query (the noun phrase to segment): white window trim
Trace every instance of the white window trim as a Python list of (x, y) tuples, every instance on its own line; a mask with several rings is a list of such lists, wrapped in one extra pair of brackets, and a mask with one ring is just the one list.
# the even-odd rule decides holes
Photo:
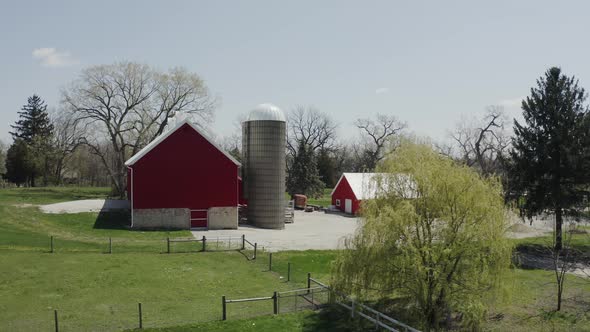
[(341, 203), (340, 199), (336, 199), (335, 201), (335, 205), (338, 207), (342, 206), (341, 205)]

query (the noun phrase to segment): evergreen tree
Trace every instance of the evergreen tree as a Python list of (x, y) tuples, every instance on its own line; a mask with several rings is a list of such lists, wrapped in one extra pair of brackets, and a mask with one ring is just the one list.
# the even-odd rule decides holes
[(31, 161), (28, 177), (31, 186), (35, 186), (35, 178), (40, 172), (43, 176), (44, 184), (47, 185), (50, 168), (52, 153), (52, 147), (51, 140), (54, 129), (47, 111), (47, 106), (43, 100), (36, 94), (28, 98), (27, 104), (23, 106), (20, 112), (18, 112), (20, 119), (11, 127), (15, 130), (10, 133), (15, 141), (20, 140), (27, 144), (30, 152)]
[(315, 156), (313, 150), (303, 142), (299, 142), (297, 154), (294, 159), (287, 178), (287, 191), (292, 196), (295, 194), (304, 194), (310, 197), (317, 197), (321, 196), (323, 189), (325, 185), (320, 179)]
[(18, 112), (20, 119), (15, 124), (10, 126), (14, 129), (14, 132), (10, 132), (14, 139), (18, 138), (23, 139), (26, 144), (33, 144), (34, 138), (49, 138), (53, 131), (53, 125), (52, 125), (47, 112), (47, 106), (43, 100), (37, 95), (28, 98), (27, 104), (23, 106), (20, 112)]
[(509, 167), (510, 179), (510, 194), (521, 198), (521, 213), (529, 218), (544, 212), (555, 213), (555, 251), (562, 250), (562, 227), (564, 215), (576, 215), (580, 204), (588, 193), (586, 186), (589, 182), (590, 170), (589, 158), (590, 140), (588, 107), (584, 104), (586, 97), (585, 90), (578, 86), (578, 81), (573, 77), (568, 77), (561, 72), (560, 68), (553, 67), (548, 70), (543, 77), (537, 80), (537, 86), (531, 89), (531, 95), (524, 100), (522, 106), (525, 125), (515, 121), (514, 126), (513, 148), (510, 153), (511, 158)]
[(34, 165), (33, 159), (29, 147), (23, 139), (16, 139), (12, 145), (11, 145), (6, 154), (6, 179), (19, 185), (25, 184), (31, 181), (30, 179)]
[(317, 165), (320, 179), (327, 187), (332, 188), (334, 187), (338, 178), (336, 167), (336, 161), (334, 157), (325, 149), (320, 149), (317, 158)]

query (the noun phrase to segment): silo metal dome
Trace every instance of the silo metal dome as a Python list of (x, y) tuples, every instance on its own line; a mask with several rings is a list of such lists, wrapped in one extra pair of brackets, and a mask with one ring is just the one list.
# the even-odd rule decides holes
[(267, 120), (272, 121), (279, 121), (286, 122), (285, 116), (282, 110), (276, 106), (272, 104), (268, 103), (264, 103), (259, 105), (252, 110), (249, 114), (247, 121), (263, 121)]
[(242, 124), (243, 132), (242, 140), (243, 150), (243, 183), (244, 195), (248, 202), (248, 222), (258, 227), (265, 228), (280, 229), (284, 228), (285, 208), (286, 203), (285, 196), (286, 156), (285, 152), (286, 144), (286, 121), (284, 113), (277, 106), (268, 103), (259, 105), (250, 112), (247, 120)]

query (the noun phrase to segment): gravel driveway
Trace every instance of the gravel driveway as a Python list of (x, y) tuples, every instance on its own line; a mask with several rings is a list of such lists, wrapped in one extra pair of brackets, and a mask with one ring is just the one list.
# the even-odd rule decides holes
[(196, 238), (200, 238), (204, 235), (209, 239), (213, 240), (217, 237), (221, 238), (230, 236), (234, 237), (238, 237), (244, 234), (247, 240), (253, 243), (258, 243), (259, 248), (263, 247), (267, 250), (273, 251), (290, 250), (325, 249), (336, 249), (340, 248), (341, 239), (349, 234), (353, 234), (358, 224), (358, 219), (354, 217), (349, 217), (342, 214), (318, 212), (305, 212), (296, 210), (295, 213), (295, 222), (291, 224), (286, 224), (284, 230), (278, 230), (262, 229), (249, 226), (241, 226), (236, 230), (219, 230), (197, 231), (192, 232)]
[(102, 212), (125, 209), (129, 209), (129, 201), (125, 200), (97, 199), (91, 199), (87, 200), (80, 200), (56, 203), (54, 204), (40, 205), (39, 207), (42, 212), (47, 213), (53, 213), (57, 214), (68, 213), (97, 212)]

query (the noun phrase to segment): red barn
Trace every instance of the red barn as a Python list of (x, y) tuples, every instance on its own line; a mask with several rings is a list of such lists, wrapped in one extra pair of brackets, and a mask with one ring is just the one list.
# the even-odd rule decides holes
[(374, 186), (369, 186), (371, 179), (378, 173), (343, 173), (336, 185), (331, 194), (332, 204), (338, 209), (346, 213), (353, 214), (358, 214), (362, 200), (374, 198), (375, 192)]
[(241, 182), (239, 176), (240, 163), (214, 143), (203, 131), (189, 121), (185, 119), (155, 139), (126, 162), (128, 170), (128, 181), (127, 190), (132, 212), (132, 227), (145, 229), (156, 228), (188, 229), (198, 227), (213, 229), (237, 228), (238, 220), (238, 210)]

